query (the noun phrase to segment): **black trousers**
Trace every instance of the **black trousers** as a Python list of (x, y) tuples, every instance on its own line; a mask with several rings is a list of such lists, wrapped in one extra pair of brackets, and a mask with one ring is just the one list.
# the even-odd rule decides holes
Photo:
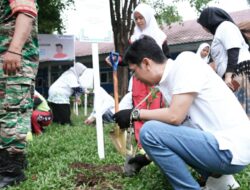
[(73, 124), (71, 122), (71, 118), (70, 120), (71, 113), (70, 104), (57, 104), (50, 102), (49, 101), (49, 105), (52, 111), (53, 115), (53, 122), (64, 125), (65, 124), (71, 124), (69, 125)]

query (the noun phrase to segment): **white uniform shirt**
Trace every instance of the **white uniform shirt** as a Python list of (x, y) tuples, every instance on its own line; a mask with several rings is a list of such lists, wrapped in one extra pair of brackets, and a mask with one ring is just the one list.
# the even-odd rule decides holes
[[(110, 95), (101, 87), (97, 90), (99, 90), (101, 100), (100, 101), (101, 106), (100, 107), (100, 112), (102, 116), (107, 110), (110, 110), (114, 115), (115, 111), (115, 105), (114, 98)], [(128, 109), (132, 109), (132, 92), (129, 92), (123, 97), (119, 104), (119, 110)], [(88, 119), (92, 118), (92, 117), (96, 118), (96, 114), (95, 109), (90, 115)]]
[(165, 98), (171, 101), (171, 97), (176, 94), (195, 92), (197, 95), (189, 110), (188, 114), (195, 125), (198, 125), (202, 130), (207, 131), (213, 134), (217, 140), (221, 150), (229, 149), (233, 155), (232, 164), (247, 165), (250, 161), (250, 122), (242, 107), (235, 96), (218, 75), (213, 71), (209, 65), (201, 63), (201, 60), (198, 56), (191, 52), (183, 52), (177, 57), (175, 61), (168, 59), (162, 78), (159, 84), (159, 88)]
[(239, 29), (236, 25), (231, 22), (227, 21), (223, 21), (218, 27), (214, 36), (214, 38), (211, 45), (211, 53), (212, 57), (215, 62), (217, 70), (218, 75), (222, 77), (226, 71), (228, 59), (227, 52), (228, 49), (235, 48), (240, 48), (238, 60), (238, 64), (239, 63), (246, 60), (250, 60), (250, 54), (248, 50), (248, 46), (245, 41)]
[(49, 90), (49, 94), (48, 101), (53, 103), (60, 104), (70, 104), (70, 99), (69, 99), (73, 92), (72, 88), (79, 87), (80, 87), (80, 85), (76, 76), (71, 70), (69, 70), (65, 72), (50, 86)]
[[(98, 87), (100, 88), (97, 88), (100, 100), (99, 99), (100, 106), (98, 106), (100, 114), (102, 115), (109, 109), (113, 109), (115, 104), (114, 99), (111, 95), (109, 95), (102, 87)], [(93, 111), (89, 117), (89, 118), (92, 117), (96, 118), (96, 112), (94, 109)]]

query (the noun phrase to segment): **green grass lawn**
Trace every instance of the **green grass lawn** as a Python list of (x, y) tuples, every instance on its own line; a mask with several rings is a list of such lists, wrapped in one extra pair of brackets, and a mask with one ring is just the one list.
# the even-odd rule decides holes
[[(124, 163), (124, 157), (116, 151), (109, 137), (109, 133), (114, 125), (104, 125), (105, 158), (100, 160), (97, 153), (96, 130), (94, 126), (85, 126), (83, 123), (84, 117), (80, 108), (80, 116), (76, 117), (72, 112), (74, 127), (53, 124), (48, 127), (43, 135), (39, 136), (33, 136), (33, 141), (30, 142), (28, 146), (28, 154), (29, 166), (26, 173), (28, 179), (24, 182), (17, 186), (5, 188), (9, 190), (165, 190), (170, 190), (171, 188), (166, 180), (164, 176), (154, 164), (151, 164), (145, 168), (144, 167), (137, 176), (131, 178), (123, 176), (122, 168)], [(241, 190), (250, 190), (250, 167), (249, 167), (235, 176), (241, 185)]]

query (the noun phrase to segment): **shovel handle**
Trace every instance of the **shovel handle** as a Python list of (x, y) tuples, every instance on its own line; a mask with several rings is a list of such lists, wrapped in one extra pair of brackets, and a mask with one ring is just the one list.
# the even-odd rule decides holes
[(112, 65), (113, 71), (113, 76), (114, 92), (115, 108), (115, 113), (119, 111), (119, 99), (118, 88), (118, 84), (117, 71), (119, 60), (119, 53), (115, 52), (110, 52), (109, 57), (109, 59)]
[(115, 107), (115, 113), (119, 111), (119, 99), (118, 88), (118, 84), (117, 71), (113, 71), (113, 75), (114, 89), (114, 93)]

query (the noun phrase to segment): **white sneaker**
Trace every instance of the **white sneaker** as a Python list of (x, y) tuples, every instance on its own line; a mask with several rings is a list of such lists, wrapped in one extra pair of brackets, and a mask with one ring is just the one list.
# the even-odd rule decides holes
[(239, 188), (240, 186), (238, 182), (237, 182), (233, 176), (234, 175), (222, 175), (221, 177), (217, 178), (212, 177), (208, 177), (208, 179), (206, 183), (205, 187), (201, 188), (203, 190), (235, 190)]

